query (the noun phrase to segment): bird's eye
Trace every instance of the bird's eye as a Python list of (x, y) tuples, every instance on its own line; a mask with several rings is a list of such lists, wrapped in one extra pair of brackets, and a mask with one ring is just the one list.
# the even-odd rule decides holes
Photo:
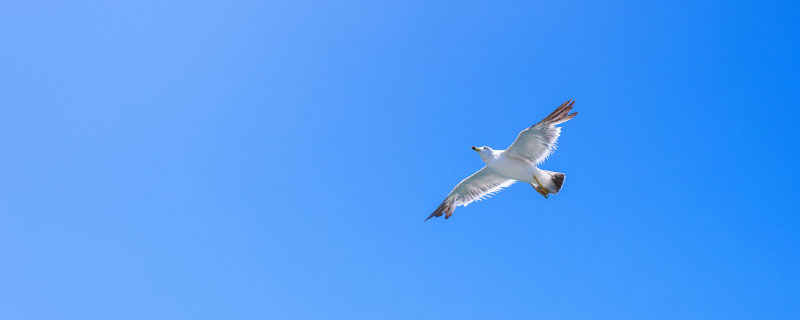
[(488, 150), (488, 147), (484, 147), (483, 149), (484, 151)]

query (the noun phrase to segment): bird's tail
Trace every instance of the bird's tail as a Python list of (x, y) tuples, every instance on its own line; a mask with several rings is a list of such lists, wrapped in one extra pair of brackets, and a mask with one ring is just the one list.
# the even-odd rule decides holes
[(547, 193), (554, 194), (558, 193), (562, 187), (565, 179), (565, 174), (563, 173), (544, 170), (541, 169), (536, 172), (535, 177), (542, 187), (546, 189)]

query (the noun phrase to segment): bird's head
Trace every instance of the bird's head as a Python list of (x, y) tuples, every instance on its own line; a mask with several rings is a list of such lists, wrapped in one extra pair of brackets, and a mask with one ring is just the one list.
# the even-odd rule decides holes
[(480, 157), (485, 161), (492, 157), (494, 150), (487, 146), (479, 147), (472, 146), (471, 149), (479, 153)]

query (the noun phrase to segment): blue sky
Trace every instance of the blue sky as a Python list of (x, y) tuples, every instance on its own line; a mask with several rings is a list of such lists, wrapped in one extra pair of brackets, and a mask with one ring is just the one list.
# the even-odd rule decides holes
[[(642, 3), (638, 1), (460, 2), (404, 1), (269, 2), (259, 1), (7, 1), (0, 5), (0, 167), (0, 319), (797, 319), (800, 315), (800, 195), (798, 191), (800, 70), (800, 12), (793, 2), (681, 1)], [(469, 146), (507, 147), (521, 129), (535, 123), (566, 99), (575, 99), (579, 117), (565, 124), (558, 151), (541, 167), (568, 174), (562, 193), (545, 200), (526, 184), (517, 184), (488, 200), (458, 209), (452, 219), (422, 222), (456, 183), (484, 165)]]

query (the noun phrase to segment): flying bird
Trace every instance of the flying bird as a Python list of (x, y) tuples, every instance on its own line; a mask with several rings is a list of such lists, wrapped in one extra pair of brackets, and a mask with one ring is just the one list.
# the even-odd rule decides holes
[(486, 166), (460, 182), (448, 195), (432, 214), (425, 221), (433, 217), (438, 217), (444, 214), (447, 220), (458, 206), (465, 206), (477, 200), (481, 200), (496, 193), (518, 181), (529, 183), (540, 194), (546, 198), (551, 194), (558, 194), (565, 180), (565, 174), (539, 169), (538, 165), (544, 162), (555, 149), (562, 128), (555, 126), (576, 117), (577, 112), (569, 114), (575, 101), (570, 100), (563, 103), (549, 115), (534, 125), (520, 132), (515, 141), (505, 150), (494, 150), (488, 146), (470, 148), (478, 153)]

